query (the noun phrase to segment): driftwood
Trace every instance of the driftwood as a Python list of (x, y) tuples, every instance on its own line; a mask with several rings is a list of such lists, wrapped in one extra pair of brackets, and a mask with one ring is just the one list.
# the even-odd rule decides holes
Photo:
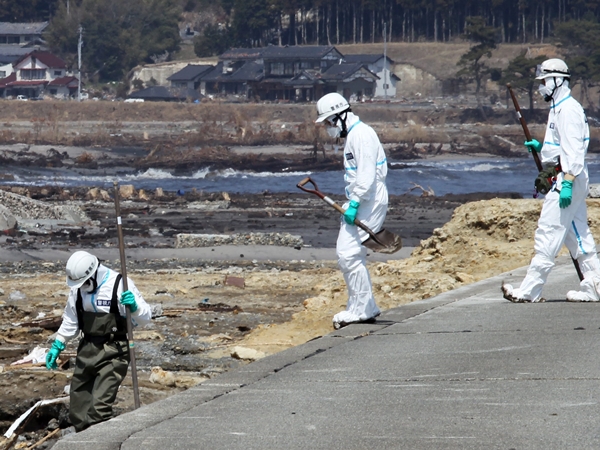
[(179, 308), (167, 309), (163, 310), (161, 315), (167, 317), (178, 317), (185, 313), (186, 314), (198, 314), (206, 312), (231, 312), (235, 314), (243, 311), (242, 308), (236, 305), (232, 306), (222, 303), (199, 303), (196, 308)]
[(420, 189), (422, 192), (421, 196), (426, 197), (431, 196), (435, 196), (435, 192), (433, 190), (429, 185), (427, 189), (426, 189), (419, 185), (413, 182), (412, 181), (413, 186), (407, 192), (411, 192), (416, 189)]
[(28, 322), (24, 322), (19, 325), (22, 327), (37, 327), (54, 331), (58, 330), (60, 326), (62, 321), (62, 317), (61, 316), (57, 317), (47, 318), (42, 319), (34, 320)]
[(57, 434), (62, 429), (58, 428), (51, 432), (43, 438), (39, 440), (35, 443), (30, 446), (27, 447), (28, 450), (33, 449), (37, 447)]
[[(25, 428), (28, 423), (34, 415), (34, 414), (40, 407), (51, 404), (62, 403), (69, 401), (69, 397), (58, 397), (58, 398), (46, 400), (40, 400), (27, 411), (20, 416), (7, 431), (3, 436), (7, 438), (4, 442), (0, 443), (0, 450), (7, 450), (11, 448), (17, 440), (18, 436)], [(33, 448), (32, 446), (27, 448)]]

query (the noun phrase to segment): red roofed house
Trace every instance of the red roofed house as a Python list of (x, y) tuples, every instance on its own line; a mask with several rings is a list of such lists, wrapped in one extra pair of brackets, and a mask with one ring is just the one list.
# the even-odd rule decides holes
[(51, 53), (43, 51), (34, 51), (13, 62), (14, 72), (8, 77), (0, 80), (0, 96), (4, 97), (22, 95), (28, 98), (36, 98), (45, 95), (51, 95), (58, 98), (67, 98), (76, 94), (78, 86), (78, 79), (73, 76), (68, 76), (65, 62)]

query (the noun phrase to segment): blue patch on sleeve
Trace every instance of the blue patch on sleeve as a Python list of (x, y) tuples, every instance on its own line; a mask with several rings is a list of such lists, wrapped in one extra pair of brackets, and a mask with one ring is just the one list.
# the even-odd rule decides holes
[(354, 158), (352, 153), (346, 153), (345, 156), (348, 161), (353, 160)]

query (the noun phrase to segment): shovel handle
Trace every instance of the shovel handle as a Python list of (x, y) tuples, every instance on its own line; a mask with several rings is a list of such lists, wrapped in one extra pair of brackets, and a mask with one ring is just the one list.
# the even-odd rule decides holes
[[(322, 199), (324, 199), (325, 195), (318, 190), (318, 186), (317, 185), (310, 177), (306, 177), (301, 181), (297, 184), (297, 187), (302, 190), (306, 192), (314, 194), (318, 196)], [(314, 189), (310, 189), (305, 187), (304, 186), (309, 183), (313, 185)]]
[[(525, 118), (522, 116), (520, 107), (518, 101), (510, 83), (508, 83), (507, 88), (511, 97), (515, 109), (525, 135), (527, 141), (531, 141), (532, 137), (527, 125)], [(534, 161), (539, 172), (543, 171), (543, 166), (539, 156), (536, 151), (531, 151)]]
[[(340, 214), (344, 215), (345, 211), (344, 208), (339, 205), (334, 201), (324, 194), (318, 190), (317, 184), (308, 176), (297, 184), (298, 188), (306, 192), (311, 193), (316, 195), (339, 212)], [(376, 237), (374, 232), (359, 220), (355, 218), (354, 224), (368, 233), (370, 237), (377, 241), (377, 237)], [(309, 189), (304, 186), (309, 183), (314, 186), (314, 189)]]

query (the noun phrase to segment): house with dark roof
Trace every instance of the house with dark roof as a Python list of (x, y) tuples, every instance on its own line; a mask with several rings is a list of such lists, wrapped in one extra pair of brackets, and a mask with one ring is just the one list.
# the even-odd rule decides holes
[(256, 86), (260, 84), (264, 76), (264, 67), (260, 61), (247, 61), (239, 60), (226, 62), (221, 61), (209, 72), (201, 77), (205, 90), (205, 95), (229, 95), (236, 96), (248, 99), (256, 97)]
[(33, 45), (43, 43), (42, 35), (44, 31), (48, 26), (49, 22), (24, 23), (18, 23), (0, 22), (0, 44), (21, 45)]
[[(0, 66), (11, 64), (25, 55), (35, 50), (46, 50), (42, 34), (48, 25), (48, 22), (28, 23), (14, 23), (0, 22)], [(6, 69), (1, 69), (5, 72), (5, 76), (9, 75)]]
[(376, 84), (379, 77), (360, 62), (355, 63), (342, 63), (331, 66), (326, 71), (322, 73), (320, 77), (324, 84), (326, 92), (338, 92), (348, 99), (353, 96), (359, 99), (366, 97), (373, 97)]
[(372, 72), (376, 74), (378, 78), (373, 96), (377, 98), (395, 98), (396, 94), (396, 86), (400, 79), (397, 75), (394, 74), (393, 69), (395, 62), (390, 58), (381, 54), (353, 54), (351, 55), (344, 55), (344, 61), (348, 63), (359, 63), (363, 64)]
[(67, 74), (66, 62), (51, 53), (43, 51), (33, 51), (21, 57), (12, 64), (13, 72), (7, 77), (0, 79), (0, 96), (3, 97), (23, 95), (29, 98), (41, 97), (45, 94), (52, 95), (58, 98), (67, 98), (73, 96), (77, 91), (79, 82), (77, 78)]
[[(261, 84), (258, 92), (261, 99), (265, 100), (312, 101), (323, 95), (322, 84), (316, 81), (311, 84), (308, 80), (316, 80), (315, 76), (341, 61), (343, 56), (334, 46), (288, 46), (282, 47), (270, 46), (264, 48), (262, 53), (265, 69), (265, 78)], [(305, 76), (297, 76), (303, 72)], [(289, 81), (294, 80), (295, 84)]]
[(213, 93), (242, 95), (246, 93), (248, 97), (262, 100), (303, 102), (312, 101), (331, 91), (345, 92), (349, 95), (373, 96), (378, 77), (366, 68), (354, 65), (344, 65), (343, 69), (332, 69), (344, 63), (344, 56), (334, 46), (269, 46), (262, 48), (236, 48), (226, 51), (219, 57), (220, 61), (216, 68), (200, 78), (206, 82), (207, 94)]
[(215, 66), (209, 65), (188, 64), (187, 66), (167, 78), (173, 88), (182, 88), (198, 90), (200, 93), (205, 94), (205, 87), (201, 79), (202, 76), (212, 70)]
[(259, 62), (249, 61), (244, 63), (238, 68), (230, 73), (226, 73), (221, 75), (219, 83), (221, 87), (221, 91), (226, 94), (239, 95), (249, 98), (253, 98), (257, 95), (256, 86), (261, 84), (264, 77), (264, 66)]

